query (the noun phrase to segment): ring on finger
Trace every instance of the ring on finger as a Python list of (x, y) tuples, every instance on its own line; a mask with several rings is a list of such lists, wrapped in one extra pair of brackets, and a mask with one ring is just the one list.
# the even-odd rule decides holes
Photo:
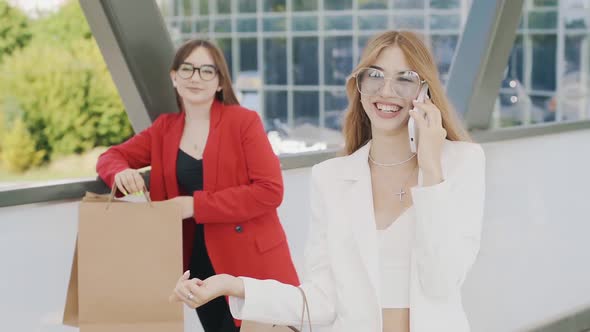
[(188, 300), (192, 300), (194, 297), (194, 296), (190, 291), (187, 295)]

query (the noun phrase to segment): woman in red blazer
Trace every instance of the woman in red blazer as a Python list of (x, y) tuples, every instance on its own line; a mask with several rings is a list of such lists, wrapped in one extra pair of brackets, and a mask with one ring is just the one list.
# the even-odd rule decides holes
[[(150, 196), (154, 201), (171, 200), (183, 207), (184, 267), (191, 269), (183, 277), (203, 280), (212, 275), (223, 273), (263, 279), (273, 279), (297, 286), (299, 282), (290, 254), (284, 231), (276, 214), (283, 197), (283, 184), (279, 160), (273, 152), (258, 114), (240, 106), (233, 91), (226, 63), (220, 50), (209, 41), (191, 40), (182, 45), (175, 56), (170, 73), (181, 112), (160, 115), (151, 126), (122, 144), (112, 147), (99, 157), (97, 168), (98, 174), (111, 187), (114, 183), (123, 194), (139, 193), (145, 185), (137, 169), (150, 165)], [(196, 311), (206, 332), (239, 331), (240, 322), (232, 319), (226, 300), (222, 297)], [(192, 294), (188, 292), (183, 295), (192, 298)]]

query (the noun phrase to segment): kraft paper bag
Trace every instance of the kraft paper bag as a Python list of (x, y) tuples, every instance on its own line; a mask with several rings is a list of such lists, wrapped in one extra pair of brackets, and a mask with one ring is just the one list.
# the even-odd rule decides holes
[(183, 265), (182, 256), (182, 221), (180, 207), (171, 202), (151, 202), (146, 194), (147, 202), (124, 202), (113, 199), (114, 187), (110, 195), (86, 194), (79, 207), (79, 225), (77, 242), (70, 277), (63, 319), (64, 325), (79, 326), (81, 332), (132, 332), (136, 331), (149, 332), (182, 332), (184, 325), (182, 304), (170, 303), (168, 299), (178, 279), (182, 274)]

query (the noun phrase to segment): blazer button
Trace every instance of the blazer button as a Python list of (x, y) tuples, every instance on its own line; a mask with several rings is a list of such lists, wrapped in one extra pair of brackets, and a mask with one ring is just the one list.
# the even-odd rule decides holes
[(242, 233), (243, 231), (243, 230), (242, 226), (239, 225), (235, 227), (235, 231), (238, 233)]

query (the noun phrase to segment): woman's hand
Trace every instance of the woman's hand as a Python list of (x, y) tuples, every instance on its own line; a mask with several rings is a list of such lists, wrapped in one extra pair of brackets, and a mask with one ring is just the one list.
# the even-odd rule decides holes
[(116, 174), (114, 178), (116, 185), (119, 191), (126, 195), (133, 194), (142, 193), (145, 188), (145, 183), (139, 171), (134, 169), (128, 168)]
[(181, 207), (181, 211), (182, 219), (185, 219), (190, 218), (194, 216), (194, 201), (193, 203), (194, 198), (191, 196), (179, 196), (175, 197), (166, 201), (173, 202)]
[(193, 309), (201, 306), (220, 296), (231, 296), (244, 297), (244, 287), (241, 279), (225, 274), (221, 274), (212, 276), (203, 281), (196, 279), (189, 279), (190, 271), (186, 271), (178, 281), (172, 295), (169, 300), (176, 302), (181, 301)]
[(415, 121), (418, 127), (419, 136), (418, 143), (418, 161), (419, 167), (424, 171), (424, 177), (423, 181), (425, 186), (437, 184), (443, 181), (441, 161), (442, 148), (447, 134), (446, 130), (442, 126), (442, 120), (441, 113), (437, 106), (433, 104), (429, 98), (423, 102), (413, 101), (416, 110), (410, 111), (410, 115)]

